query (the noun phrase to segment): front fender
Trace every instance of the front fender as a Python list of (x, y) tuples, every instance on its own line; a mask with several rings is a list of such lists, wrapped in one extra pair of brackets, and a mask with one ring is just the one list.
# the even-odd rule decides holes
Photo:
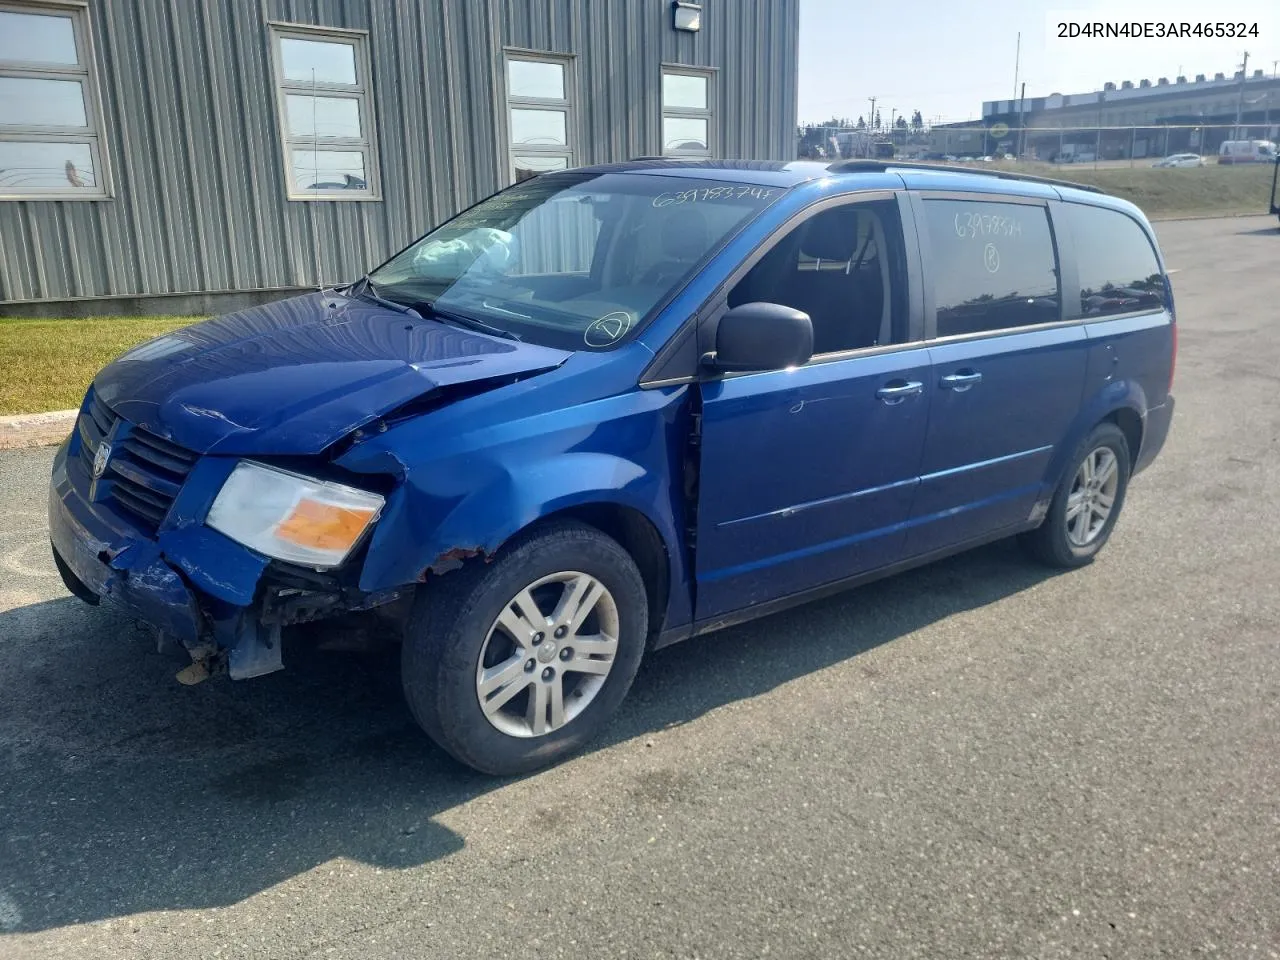
[(653, 508), (669, 498), (665, 477), (654, 474), (639, 463), (617, 456), (596, 452), (572, 452), (560, 454), (533, 465), (525, 465), (519, 474), (504, 472), (460, 501), (441, 522), (418, 557), (418, 576), (430, 569), (440, 573), (452, 566), (443, 557), (456, 550), (492, 554), (514, 535), (544, 517), (578, 506), (608, 504), (629, 507), (644, 515), (662, 536), (669, 553), (675, 551), (676, 535), (667, 512)]
[[(391, 495), (374, 531), (360, 575), (360, 589), (372, 592), (422, 581), (430, 573), (445, 574), (469, 557), (494, 555), (510, 538), (540, 519), (574, 507), (607, 505), (627, 508), (646, 518), (664, 542), (669, 568), (667, 623), (678, 623), (687, 612), (689, 592), (680, 532), (684, 527), (682, 460), (688, 417), (685, 387), (664, 391), (631, 391), (591, 403), (517, 420), (491, 418), (482, 428), (475, 417), (457, 418), (458, 432), (449, 431), (450, 422), (429, 415), (378, 438), (377, 445), (346, 463), (359, 469), (388, 469), (394, 451), (401, 481)], [(409, 451), (431, 451), (427, 457), (405, 457)]]

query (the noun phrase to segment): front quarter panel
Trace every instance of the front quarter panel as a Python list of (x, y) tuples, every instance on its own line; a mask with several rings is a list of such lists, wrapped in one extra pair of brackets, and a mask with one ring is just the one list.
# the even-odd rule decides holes
[(638, 511), (654, 526), (666, 546), (670, 573), (666, 627), (689, 622), (690, 593), (679, 532), (685, 523), (681, 482), (681, 439), (687, 432), (687, 386), (660, 390), (631, 389), (618, 395), (505, 420), (492, 410), (465, 417), (425, 415), (352, 448), (340, 461), (343, 468), (384, 473), (392, 461), (401, 479), (378, 522), (361, 575), (360, 588), (370, 592), (424, 580), (429, 573), (445, 574), (468, 556), (491, 556), (511, 537), (540, 518), (580, 505), (612, 504)]

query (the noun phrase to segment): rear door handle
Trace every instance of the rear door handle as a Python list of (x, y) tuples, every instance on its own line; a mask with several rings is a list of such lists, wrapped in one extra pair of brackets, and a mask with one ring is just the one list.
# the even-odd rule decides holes
[(876, 394), (879, 399), (890, 405), (900, 403), (909, 396), (917, 395), (923, 392), (923, 383), (919, 381), (896, 381), (878, 389)]
[(951, 389), (957, 392), (962, 392), (981, 382), (984, 376), (978, 371), (965, 370), (941, 378), (941, 386), (946, 389)]

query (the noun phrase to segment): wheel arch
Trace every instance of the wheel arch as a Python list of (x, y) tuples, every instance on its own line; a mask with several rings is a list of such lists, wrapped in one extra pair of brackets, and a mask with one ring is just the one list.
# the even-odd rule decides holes
[(1113, 422), (1124, 434), (1129, 450), (1131, 465), (1137, 462), (1144, 432), (1144, 422), (1140, 414), (1131, 407), (1126, 406), (1115, 409), (1099, 422)]
[(673, 557), (674, 546), (663, 536), (654, 520), (637, 506), (597, 494), (553, 505), (495, 538), (492, 546), (448, 550), (436, 557), (420, 579), (426, 581), (432, 576), (446, 576), (462, 565), (488, 562), (508, 545), (557, 520), (574, 520), (596, 529), (617, 542), (634, 561), (645, 584), (649, 619), (649, 644), (661, 632), (667, 620), (673, 589)]
[(534, 521), (529, 527), (556, 520), (570, 519), (585, 523), (617, 541), (636, 563), (646, 587), (649, 615), (649, 643), (660, 633), (665, 620), (671, 593), (671, 565), (670, 548), (653, 522), (640, 509), (613, 501), (596, 500), (562, 508)]
[(489, 471), (487, 480), (453, 503), (442, 517), (421, 508), (439, 505), (416, 489), (401, 500), (385, 519), (389, 541), (379, 554), (392, 562), (363, 569), (360, 586), (365, 591), (427, 581), (449, 574), (464, 564), (487, 562), (515, 538), (548, 520), (571, 518), (586, 523), (616, 540), (632, 557), (645, 580), (652, 633), (667, 625), (685, 623), (691, 605), (681, 531), (683, 502), (665, 474), (618, 455), (583, 451), (526, 461), (517, 469), (505, 466)]
[(1144, 414), (1147, 407), (1146, 396), (1139, 384), (1132, 380), (1113, 381), (1087, 401), (1058, 445), (1043, 478), (1041, 493), (1037, 500), (1036, 512), (1042, 517), (1065, 471), (1072, 465), (1068, 462), (1081, 441), (1101, 423), (1111, 423), (1117, 426), (1125, 436), (1129, 449), (1131, 468), (1137, 462), (1145, 428)]

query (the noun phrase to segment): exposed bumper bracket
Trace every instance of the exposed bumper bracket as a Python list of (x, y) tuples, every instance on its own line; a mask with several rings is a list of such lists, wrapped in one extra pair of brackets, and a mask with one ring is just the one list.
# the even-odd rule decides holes
[(259, 624), (246, 617), (241, 620), (235, 644), (229, 650), (227, 662), (229, 676), (235, 680), (258, 677), (283, 669), (281, 646), (281, 626), (277, 624)]

